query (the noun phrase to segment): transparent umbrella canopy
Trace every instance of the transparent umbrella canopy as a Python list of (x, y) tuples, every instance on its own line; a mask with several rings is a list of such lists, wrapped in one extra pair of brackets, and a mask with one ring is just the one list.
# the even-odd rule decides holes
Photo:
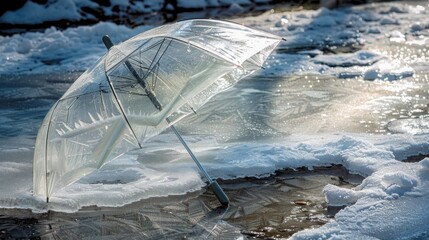
[(139, 148), (149, 139), (188, 115), (194, 113), (213, 96), (231, 87), (239, 80), (261, 68), (264, 62), (281, 39), (277, 36), (230, 22), (211, 20), (189, 20), (165, 25), (142, 33), (113, 47), (107, 38), (103, 39), (109, 50), (95, 65), (82, 74), (49, 111), (40, 127), (36, 142), (33, 169), (33, 193), (48, 200), (57, 190), (73, 182), (99, 168), (104, 164), (131, 150)]

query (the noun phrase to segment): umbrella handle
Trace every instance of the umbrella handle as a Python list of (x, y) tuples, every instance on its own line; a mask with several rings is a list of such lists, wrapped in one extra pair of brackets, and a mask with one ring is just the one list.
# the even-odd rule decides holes
[(211, 184), (209, 186), (212, 190), (217, 198), (221, 204), (225, 206), (229, 205), (229, 201), (230, 202), (228, 197), (220, 186), (217, 182), (216, 180), (213, 180)]
[[(217, 181), (211, 178), (191, 150), (174, 125), (171, 125), (170, 127), (177, 137), (181, 143), (185, 148), (199, 169), (203, 174), (209, 182), (209, 186), (221, 204), (225, 206), (229, 204), (229, 199), (228, 197), (220, 186), (217, 182)], [(170, 120), (167, 117), (166, 121), (170, 124)]]

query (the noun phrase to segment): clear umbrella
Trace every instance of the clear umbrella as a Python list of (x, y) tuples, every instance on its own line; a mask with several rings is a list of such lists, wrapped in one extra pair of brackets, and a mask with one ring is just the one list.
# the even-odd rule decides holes
[(142, 33), (120, 44), (114, 46), (106, 36), (103, 40), (109, 50), (94, 66), (81, 75), (62, 97), (51, 108), (40, 127), (36, 142), (33, 167), (33, 193), (48, 199), (57, 190), (75, 181), (112, 160), (133, 149), (140, 148), (144, 142), (167, 128), (171, 127), (206, 177), (215, 192), (219, 192), (218, 198), (225, 205), (228, 200), (217, 183), (209, 177), (178, 133), (173, 124), (188, 115), (193, 113), (214, 95), (229, 88), (242, 78), (261, 68), (265, 60), (281, 39), (274, 35), (229, 22), (213, 20), (188, 20), (156, 28)]

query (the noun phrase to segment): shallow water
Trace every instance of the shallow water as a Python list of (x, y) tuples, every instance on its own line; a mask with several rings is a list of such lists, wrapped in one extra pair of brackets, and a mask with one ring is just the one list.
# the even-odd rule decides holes
[(310, 75), (303, 76), (289, 76), (282, 78), (253, 78), (240, 82), (235, 89), (217, 96), (195, 115), (190, 117), (190, 122), (197, 122), (199, 125), (189, 124), (193, 128), (187, 128), (186, 123), (182, 123), (184, 129), (195, 134), (199, 133), (216, 134), (221, 141), (256, 140), (286, 136), (292, 134), (303, 134), (340, 132), (347, 132), (381, 134), (388, 134), (387, 124), (397, 119), (414, 118), (428, 114), (428, 107), (429, 101), (426, 97), (429, 88), (426, 76), (416, 80), (405, 79), (393, 82), (385, 81), (368, 81), (357, 79), (340, 79), (332, 76)]
[(182, 196), (174, 196), (144, 200), (119, 208), (109, 208), (87, 207), (76, 213), (70, 214), (51, 212), (43, 214), (34, 214), (26, 210), (0, 210), (0, 239), (21, 238), (64, 239), (122, 238), (141, 239), (165, 239), (214, 237), (223, 239), (241, 236), (253, 238), (287, 237), (300, 230), (325, 224), (339, 209), (327, 208), (322, 190), (326, 184), (333, 184), (345, 187), (352, 187), (362, 180), (360, 176), (348, 174), (346, 170), (339, 166), (318, 168), (311, 171), (305, 168), (295, 170), (289, 169), (278, 171), (275, 175), (265, 178), (249, 178), (224, 181), (220, 182), (232, 202), (228, 208), (220, 206), (212, 192), (205, 189)]

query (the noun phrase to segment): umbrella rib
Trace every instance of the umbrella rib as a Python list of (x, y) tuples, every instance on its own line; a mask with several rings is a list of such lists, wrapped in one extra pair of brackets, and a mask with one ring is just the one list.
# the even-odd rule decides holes
[(147, 94), (138, 93), (130, 91), (119, 89), (117, 89), (121, 91), (120, 92), (126, 93), (134, 95), (145, 96), (147, 96)]
[[(154, 75), (156, 74), (157, 75), (158, 75), (159, 65), (159, 63), (162, 58), (172, 42), (172, 40), (170, 40), (170, 41), (164, 50), (161, 55), (158, 59), (154, 67), (158, 66), (156, 71), (157, 71)], [(147, 75), (151, 72), (153, 72), (152, 68), (151, 70), (150, 68)], [(155, 88), (155, 84), (153, 81), (152, 85), (153, 83), (153, 89)]]
[[(153, 58), (149, 67), (147, 68), (149, 69), (148, 73), (145, 74), (142, 79), (144, 82), (144, 80), (148, 75), (152, 69), (152, 66), (154, 62), (157, 57), (159, 52), (162, 47), (162, 46), (165, 41), (165, 39), (163, 39), (162, 42), (159, 47)], [(158, 60), (156, 64), (158, 63), (161, 58), (163, 54), (158, 58)], [(163, 51), (164, 54), (167, 49), (169, 45), (168, 45), (164, 51), (164, 53)], [(170, 42), (171, 44), (171, 41)]]
[[(113, 95), (116, 100), (116, 102), (123, 117), (131, 132), (136, 140), (139, 147), (142, 148), (142, 147), (139, 140), (138, 139), (136, 134), (131, 126), (129, 119), (126, 117), (125, 112), (115, 91), (112, 83), (107, 73), (106, 69), (104, 69), (105, 76), (108, 82), (108, 84), (111, 89)], [(113, 44), (108, 36), (107, 35), (103, 37), (103, 41), (107, 49), (110, 49), (113, 45)], [(127, 63), (132, 67), (130, 63), (126, 61), (124, 62)], [(104, 66), (106, 66), (106, 63), (104, 63)], [(129, 66), (126, 63), (127, 67)]]
[(121, 79), (121, 78), (126, 79), (133, 81), (136, 79), (129, 77), (125, 76), (121, 76), (112, 74), (110, 74), (111, 77), (115, 77)]
[[(148, 75), (152, 69), (152, 67), (153, 63), (157, 56), (162, 46), (162, 44), (161, 44), (152, 60), (148, 68), (148, 73), (147, 73), (142, 77), (143, 87), (146, 88), (146, 82), (145, 84), (144, 80)], [(164, 39), (162, 43), (166, 40)]]
[[(162, 42), (165, 40), (163, 39), (161, 40), (160, 40), (152, 45), (146, 48), (142, 51), (140, 51), (140, 53), (144, 53), (147, 52), (152, 49), (156, 47), (156, 46), (161, 44), (162, 46)], [(138, 60), (131, 57), (130, 57), (126, 60), (130, 62), (130, 63), (132, 62), (128, 60), (131, 59), (131, 60), (137, 62), (141, 67), (142, 62)], [(147, 42), (146, 42), (138, 48), (136, 49), (141, 49)], [(148, 68), (142, 67), (142, 68), (146, 69), (150, 69)], [(128, 56), (132, 56), (130, 55), (134, 53), (132, 53)], [(159, 52), (159, 49), (158, 50)]]
[(99, 91), (103, 92), (103, 90), (93, 90), (95, 91), (86, 92), (88, 93), (81, 94), (77, 96), (75, 95), (69, 96), (65, 98), (61, 98), (60, 100), (64, 100), (68, 99), (75, 98), (83, 96), (88, 95), (99, 92), (101, 92)]
[(158, 77), (157, 79), (157, 77), (159, 74), (159, 67), (160, 69), (159, 61), (156, 66), (155, 74), (153, 74), (152, 81), (152, 89), (155, 90), (156, 85)]
[(75, 98), (72, 102), (73, 103), (69, 103), (71, 104), (67, 107), (67, 114), (66, 121), (68, 122), (69, 121), (70, 109), (74, 104), (79, 97), (79, 96)]
[[(164, 42), (164, 39), (160, 39), (159, 41), (150, 46), (146, 48), (142, 51), (140, 52), (146, 52), (150, 50), (156, 46), (162, 43), (163, 40)], [(140, 49), (145, 45), (143, 45), (138, 48)]]
[[(133, 51), (124, 56), (123, 59), (125, 59), (133, 54), (147, 44), (150, 41), (146, 41), (140, 45)], [(162, 39), (150, 46), (145, 49), (144, 52), (145, 52), (153, 48), (159, 44), (164, 40)], [(114, 68), (118, 65), (124, 61), (122, 60), (120, 61), (119, 61), (113, 65), (109, 67), (109, 71)], [(117, 50), (121, 51), (118, 47)], [(106, 70), (107, 72), (107, 69)]]
[(46, 136), (45, 143), (45, 183), (46, 199), (48, 203), (49, 201), (48, 176), (48, 138), (51, 126), (53, 115), (58, 105), (59, 101), (57, 101), (53, 108), (53, 110), (49, 119)]
[[(165, 38), (164, 38), (153, 59), (152, 60), (151, 64), (148, 69), (148, 73), (144, 75), (146, 76), (141, 77), (139, 76), (131, 64), (128, 60), (124, 61), (124, 62), (126, 66), (130, 71), (132, 75), (136, 78), (137, 82), (141, 85), (154, 105), (158, 110), (162, 110), (162, 106), (161, 105), (152, 91), (153, 90), (146, 88), (148, 87), (145, 81), (144, 81), (151, 72), (153, 72), (152, 66), (160, 51), (164, 42), (165, 42)], [(162, 53), (155, 64), (155, 67), (159, 62), (160, 60), (170, 45), (172, 41), (171, 39), (169, 43)]]

